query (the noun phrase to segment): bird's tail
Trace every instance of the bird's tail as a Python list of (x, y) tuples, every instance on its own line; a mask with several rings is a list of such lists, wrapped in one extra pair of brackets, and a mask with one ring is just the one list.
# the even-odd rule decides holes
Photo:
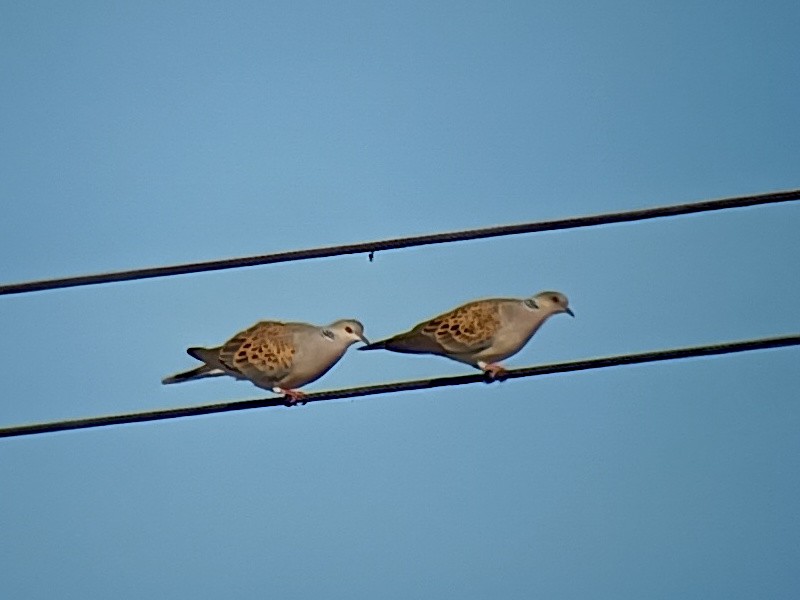
[(218, 363), (219, 348), (190, 347), (186, 351), (189, 355), (198, 360), (202, 361), (208, 365), (214, 365)]
[(370, 350), (387, 349), (387, 343), (391, 340), (383, 340), (368, 344), (358, 347), (358, 350)]
[[(222, 369), (212, 364), (204, 364), (196, 368), (175, 374), (162, 379), (162, 384), (171, 384), (211, 377), (221, 376), (226, 374)], [(187, 353), (193, 357), (206, 362), (211, 362), (216, 355), (214, 349), (195, 347), (187, 348)]]
[(408, 332), (399, 334), (393, 337), (375, 342), (358, 348), (360, 350), (376, 350), (381, 349), (401, 353), (412, 354), (441, 353), (441, 349), (434, 340), (426, 336), (419, 335), (415, 330)]
[(224, 375), (225, 373), (219, 369), (212, 368), (207, 365), (203, 365), (194, 369), (169, 376), (162, 379), (162, 384), (170, 384), (177, 383), (199, 379)]

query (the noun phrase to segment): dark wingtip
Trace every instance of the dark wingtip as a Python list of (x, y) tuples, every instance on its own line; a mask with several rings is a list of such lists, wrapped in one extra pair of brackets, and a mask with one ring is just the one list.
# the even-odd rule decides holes
[(191, 347), (186, 349), (186, 351), (190, 356), (199, 360), (203, 360), (202, 359), (199, 354), (205, 348), (199, 347)]

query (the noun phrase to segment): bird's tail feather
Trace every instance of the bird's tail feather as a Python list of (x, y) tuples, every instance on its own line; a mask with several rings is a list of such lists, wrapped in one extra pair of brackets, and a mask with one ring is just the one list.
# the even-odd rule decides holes
[(226, 374), (220, 369), (211, 368), (207, 365), (203, 365), (194, 369), (169, 376), (162, 379), (162, 384), (170, 384), (211, 377), (221, 376)]
[(186, 351), (190, 356), (206, 363), (211, 363), (216, 362), (218, 356), (219, 350), (218, 348), (190, 347)]
[(402, 334), (364, 346), (358, 348), (361, 350), (374, 350), (381, 349), (399, 353), (414, 354), (441, 353), (441, 349), (434, 340), (429, 337), (418, 335), (414, 331)]
[(386, 349), (386, 345), (389, 340), (383, 340), (365, 345), (359, 347), (358, 350), (369, 350)]

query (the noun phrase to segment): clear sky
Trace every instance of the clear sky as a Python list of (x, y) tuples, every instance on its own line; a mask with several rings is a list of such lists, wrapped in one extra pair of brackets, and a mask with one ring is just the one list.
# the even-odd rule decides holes
[[(800, 9), (797, 2), (292, 2), (3, 2), (0, 10), (0, 280), (4, 283), (620, 210), (800, 187)], [(0, 444), (0, 585), (7, 598), (404, 598), (796, 598), (800, 592), (800, 349), (787, 349), (307, 405), (2, 440)], [(372, 262), (357, 256), (0, 298), (1, 426), (265, 396), (249, 383), (222, 379), (162, 387), (162, 376), (194, 365), (185, 347), (216, 344), (258, 320), (268, 318), (326, 323), (347, 316), (362, 320), (375, 340), (471, 299), (559, 290), (567, 294), (578, 317), (555, 316), (508, 365), (517, 366), (800, 332), (800, 204), (790, 204), (649, 222), (379, 253)], [(309, 391), (472, 371), (442, 358), (352, 352)]]

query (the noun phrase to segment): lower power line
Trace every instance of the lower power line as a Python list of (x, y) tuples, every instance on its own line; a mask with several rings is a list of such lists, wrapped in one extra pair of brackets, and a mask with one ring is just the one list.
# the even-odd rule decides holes
[[(800, 345), (800, 335), (785, 336), (744, 341), (590, 359), (508, 370), (503, 379), (510, 379), (605, 368), (610, 367), (709, 356)], [(286, 405), (283, 396), (206, 405), (132, 413), (0, 428), (0, 437), (11, 437), (152, 421)], [(486, 376), (482, 374), (463, 375), (390, 383), (313, 393), (309, 394), (303, 399), (307, 402), (314, 402), (467, 384), (487, 382)]]

